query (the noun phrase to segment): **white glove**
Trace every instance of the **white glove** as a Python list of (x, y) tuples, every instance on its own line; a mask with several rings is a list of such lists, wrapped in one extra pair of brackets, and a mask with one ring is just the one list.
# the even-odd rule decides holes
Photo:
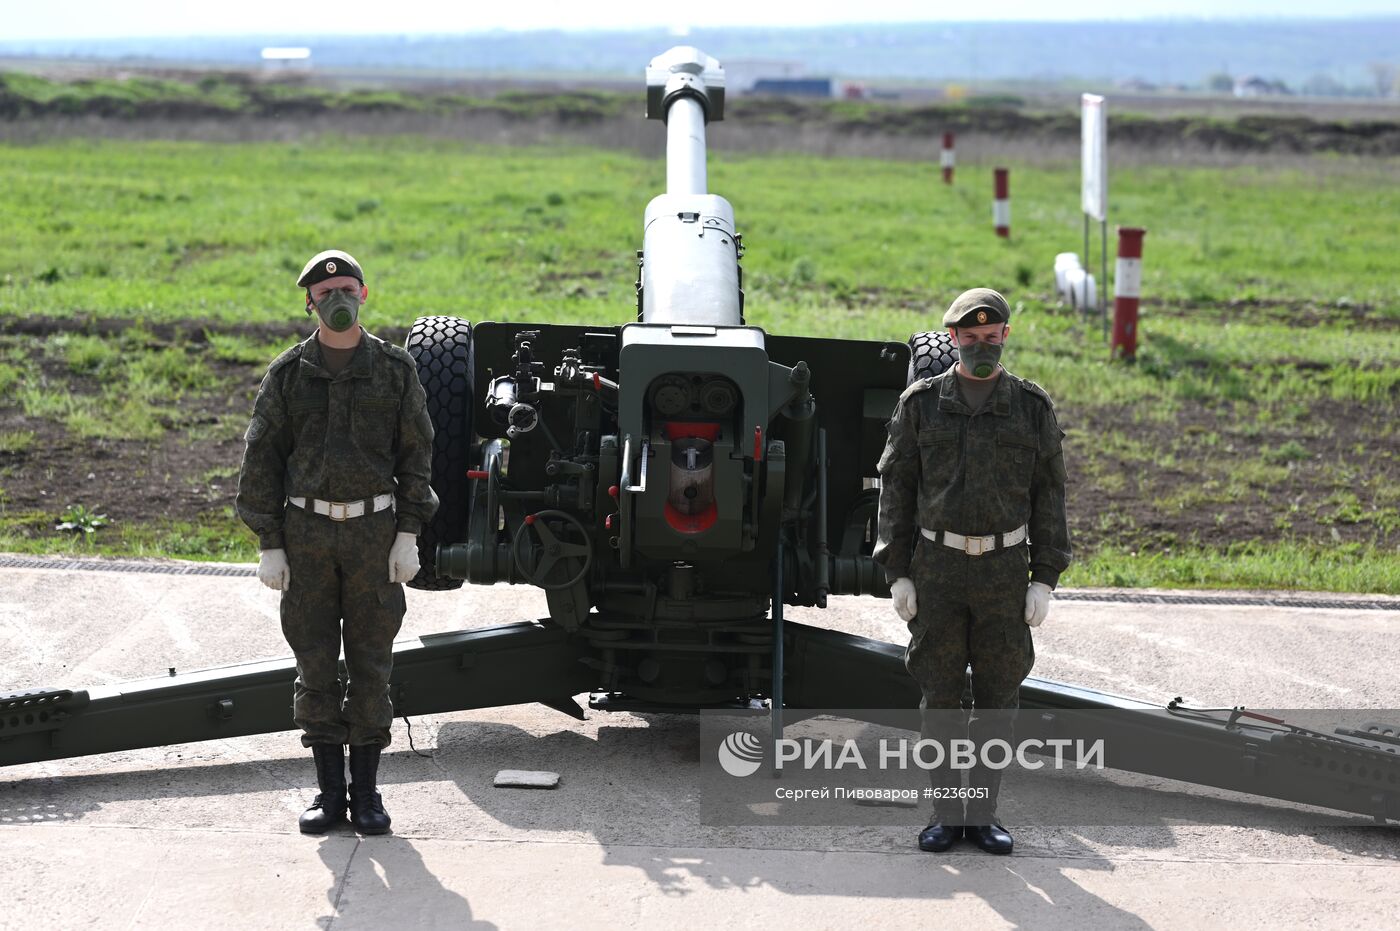
[(290, 582), (290, 569), (284, 548), (261, 550), (257, 574), (259, 581), (269, 588), (278, 591), (286, 590)]
[(421, 568), (418, 550), (416, 533), (398, 532), (389, 554), (389, 582), (394, 583), (405, 583), (411, 581), (417, 575)]
[(903, 621), (908, 622), (914, 619), (917, 613), (917, 601), (914, 584), (910, 578), (898, 578), (891, 584), (891, 594), (895, 610), (898, 615)]
[(1032, 627), (1038, 627), (1047, 617), (1051, 599), (1051, 587), (1043, 582), (1031, 582), (1026, 593), (1025, 606), (1025, 623)]

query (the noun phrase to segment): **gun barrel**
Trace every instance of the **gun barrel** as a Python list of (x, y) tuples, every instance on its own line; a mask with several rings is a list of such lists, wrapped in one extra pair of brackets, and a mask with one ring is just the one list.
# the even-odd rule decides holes
[(679, 96), (670, 101), (666, 114), (667, 136), (667, 193), (673, 195), (702, 195), (707, 193), (706, 113), (699, 100), (690, 96)]
[(732, 206), (723, 198), (707, 192), (707, 124), (723, 119), (724, 73), (718, 61), (693, 47), (678, 46), (652, 60), (646, 71), (648, 118), (667, 122), (667, 190), (649, 203), (644, 217), (642, 266), (640, 272), (640, 318), (648, 324), (736, 326), (743, 322), (739, 269), (739, 251)]

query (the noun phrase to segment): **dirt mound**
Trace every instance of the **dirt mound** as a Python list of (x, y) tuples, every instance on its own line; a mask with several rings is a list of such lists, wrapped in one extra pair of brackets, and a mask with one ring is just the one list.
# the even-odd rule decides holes
[[(0, 74), (0, 121), (38, 122), (87, 117), (119, 121), (165, 121), (176, 123), (234, 117), (247, 121), (301, 120), (350, 115), (426, 115), (449, 120), (480, 116), (547, 129), (591, 127), (635, 113), (636, 102), (632, 95), (584, 91), (509, 90), (487, 97), (432, 91), (355, 90), (334, 92), (304, 82), (258, 81), (244, 73), (125, 80), (82, 80), (61, 84), (27, 76)], [(751, 126), (823, 131), (845, 138), (883, 137), (934, 141), (947, 131), (1066, 144), (1078, 141), (1081, 123), (1077, 112), (1027, 112), (1011, 101), (992, 100), (916, 107), (890, 102), (735, 96), (728, 101), (730, 118)], [(1400, 120), (1332, 120), (1292, 114), (1251, 114), (1225, 119), (1203, 116), (1156, 117), (1116, 112), (1113, 118), (1114, 145), (1148, 149), (1182, 148), (1231, 153), (1333, 153), (1379, 157), (1400, 155)]]
[[(1340, 462), (1378, 487), (1394, 487), (1400, 462), (1390, 455), (1386, 429), (1394, 409), (1393, 395), (1358, 404), (1323, 397), (1302, 401), (1298, 420), (1257, 419), (1250, 408), (1206, 398), (1186, 402), (1170, 421), (1124, 417), (1120, 407), (1084, 406), (1064, 398), (1059, 406), (1060, 424), (1071, 433), (1075, 459), (1068, 488), (1070, 521), (1077, 552), (1092, 553), (1107, 544), (1144, 553), (1165, 553), (1206, 542), (1219, 547), (1287, 538), (1330, 546), (1394, 546), (1400, 531), (1391, 508), (1361, 500), (1333, 467)], [(133, 320), (0, 318), (0, 352), (33, 359), (29, 382), (80, 403), (111, 389), (93, 372), (73, 368), (52, 337), (63, 334), (95, 336), (122, 342), (132, 354), (182, 347), (212, 378), (159, 413), (160, 427), (148, 440), (82, 434), (58, 418), (33, 409), (17, 392), (0, 399), (0, 438), (11, 437), (10, 446), (0, 445), (0, 532), (25, 541), (67, 540), (53, 529), (64, 507), (80, 502), (108, 515), (122, 532), (174, 522), (218, 534), (229, 555), (250, 555), (252, 542), (229, 514), (247, 419), (262, 372), (277, 348), (305, 337), (306, 323), (236, 324), (197, 320), (140, 326), (138, 344), (132, 344)], [(239, 336), (269, 349), (234, 360), (219, 356), (213, 336)], [(401, 345), (406, 334), (402, 329), (376, 328), (376, 335)], [(1330, 424), (1325, 432), (1299, 430), (1302, 423)], [(210, 543), (195, 541), (191, 553), (204, 554)], [(1299, 360), (1287, 364), (1306, 369), (1318, 363)]]

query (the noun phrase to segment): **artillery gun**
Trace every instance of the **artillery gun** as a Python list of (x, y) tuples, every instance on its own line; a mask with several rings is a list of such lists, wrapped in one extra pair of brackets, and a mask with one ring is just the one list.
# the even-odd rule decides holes
[[(784, 709), (895, 709), (916, 707), (920, 694), (903, 666), (903, 647), (784, 620), (784, 605), (826, 606), (829, 595), (889, 596), (884, 576), (871, 557), (878, 492), (876, 465), (896, 398), (912, 379), (943, 371), (956, 357), (944, 333), (916, 333), (908, 343), (776, 335), (745, 323), (741, 245), (731, 204), (706, 189), (706, 129), (724, 118), (725, 90), (720, 63), (693, 48), (678, 46), (647, 67), (647, 117), (666, 123), (667, 189), (646, 207), (638, 261), (636, 320), (619, 326), (481, 322), (436, 315), (417, 320), (405, 344), (417, 363), (436, 431), (432, 482), (442, 505), (420, 538), (423, 570), (410, 585), (431, 591), (500, 583), (535, 585), (547, 593), (547, 618), (429, 636), (396, 644), (391, 695), (398, 715), (417, 715), (535, 702), (583, 719), (576, 696), (588, 692), (593, 710), (663, 711), (768, 706), (779, 734)], [(1224, 716), (1156, 705), (1032, 677), (1022, 685), (1021, 708), (1043, 727), (1067, 710), (1115, 710), (1115, 733), (1158, 752), (1114, 755), (1119, 768), (1365, 814), (1381, 820), (1400, 817), (1399, 740), (1370, 725), (1328, 735), (1234, 709)], [(44, 688), (0, 695), (0, 765), (287, 730), (294, 662), (287, 658), (87, 689)]]

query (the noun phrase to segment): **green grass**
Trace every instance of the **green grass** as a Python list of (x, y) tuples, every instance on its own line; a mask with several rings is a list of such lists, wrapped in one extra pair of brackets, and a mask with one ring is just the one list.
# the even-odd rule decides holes
[[(427, 139), (324, 140), (306, 145), (83, 142), (0, 147), (0, 169), (11, 183), (0, 234), (12, 246), (0, 258), (0, 312), (265, 322), (293, 318), (301, 306), (293, 281), (306, 257), (332, 241), (362, 259), (372, 287), (367, 319), (403, 323), (428, 308), (478, 319), (530, 318), (545, 321), (624, 321), (629, 314), (645, 202), (664, 187), (660, 160), (582, 149), (500, 149)], [(711, 188), (732, 200), (749, 249), (745, 267), (752, 322), (779, 331), (838, 336), (892, 336), (928, 325), (928, 315), (975, 279), (998, 283), (1036, 322), (1055, 252), (1079, 247), (1077, 172), (1013, 165), (1013, 241), (993, 238), (979, 168), (967, 166), (968, 184), (945, 190), (926, 163), (728, 154), (711, 159)], [(1144, 298), (1219, 306), (1233, 300), (1308, 302), (1331, 314), (1342, 300), (1394, 320), (1400, 291), (1389, 257), (1400, 252), (1400, 188), (1384, 180), (1397, 166), (1376, 161), (1306, 173), (1297, 170), (1137, 168), (1114, 175), (1115, 220), (1147, 227)], [(1290, 326), (1208, 311), (1145, 323), (1144, 364), (1203, 361), (1220, 368), (1206, 388), (1229, 391), (1241, 367), (1268, 363), (1279, 339), (1295, 339)], [(1363, 333), (1336, 326), (1297, 346), (1298, 358), (1344, 366), (1394, 352), (1394, 338), (1373, 343)], [(1320, 379), (1346, 396), (1394, 387), (1394, 375), (1367, 375), (1354, 385), (1338, 371)], [(1102, 348), (1087, 332), (1066, 336)]]
[[(1395, 590), (1397, 405), (1400, 400), (1400, 227), (1396, 161), (1316, 159), (1312, 169), (1133, 167), (1113, 174), (1114, 220), (1147, 228), (1140, 349), (1136, 364), (1111, 363), (1097, 320), (1085, 322), (1050, 298), (1053, 256), (1081, 246), (1077, 170), (1013, 163), (1013, 240), (991, 235), (987, 165), (965, 158), (956, 188), (945, 188), (929, 163), (771, 155), (713, 156), (709, 186), (733, 202), (747, 250), (744, 265), (749, 322), (774, 332), (833, 337), (904, 339), (912, 331), (934, 328), (949, 300), (966, 287), (985, 283), (1003, 289), (1015, 306), (1007, 365), (1048, 387), (1068, 417), (1071, 467), (1102, 493), (1137, 496), (1167, 518), (1195, 517), (1202, 533), (1265, 513), (1251, 551), (1215, 548), (1105, 512), (1089, 520), (1099, 533), (1066, 584), (1230, 585)], [(72, 334), (45, 349), (92, 390), (76, 396), (63, 381), (42, 378), (22, 353), (0, 360), (0, 391), (29, 416), (54, 420), (79, 436), (155, 439), (180, 426), (181, 401), (221, 387), (212, 362), (263, 368), (280, 347), (217, 326), (306, 323), (295, 277), (310, 254), (330, 246), (346, 248), (365, 264), (370, 290), (366, 325), (403, 327), (427, 312), (486, 319), (608, 324), (630, 321), (643, 210), (665, 183), (660, 159), (582, 148), (497, 148), (436, 138), (324, 139), (298, 144), (75, 141), (0, 147), (0, 171), (10, 182), (0, 227), (0, 329), (5, 317), (117, 318), (141, 323), (117, 339)], [(192, 320), (210, 323), (206, 349), (163, 346), (145, 328)], [(1338, 427), (1365, 424), (1349, 452), (1333, 448)], [(120, 537), (152, 547), (169, 536), (122, 527)], [(1350, 567), (1319, 558), (1330, 547), (1356, 547)], [(220, 422), (190, 429), (235, 434), (243, 426)], [(1185, 476), (1156, 486), (1141, 479), (1147, 473)], [(1305, 525), (1313, 537), (1277, 542)]]
[(1393, 549), (1348, 545), (1329, 547), (1291, 541), (1273, 544), (1240, 544), (1221, 549), (1194, 547), (1171, 553), (1137, 554), (1108, 546), (1072, 565), (1061, 579), (1062, 586), (1081, 587), (1239, 588), (1400, 594), (1400, 558)]
[(0, 453), (16, 453), (25, 451), (33, 445), (35, 438), (35, 432), (28, 430), (17, 430), (0, 432)]
[(206, 331), (205, 336), (210, 355), (218, 361), (265, 365), (287, 347), (283, 344), (266, 342), (239, 335)]
[(147, 347), (150, 337), (139, 327), (129, 329), (119, 340), (78, 334), (61, 334), (48, 341), (47, 355), (61, 357), (68, 372), (95, 383), (95, 390), (78, 391), (68, 382), (42, 375), (23, 380), (17, 375), (15, 398), (25, 415), (60, 422), (80, 438), (158, 440), (181, 418), (180, 401), (193, 392), (206, 392), (222, 384), (203, 357), (180, 346)]
[(0, 362), (0, 396), (9, 394), (10, 390), (21, 381), (24, 371), (21, 366)]
[(59, 515), (38, 511), (6, 512), (0, 508), (0, 551), (11, 553), (183, 558), (203, 561), (252, 562), (258, 559), (257, 540), (227, 507), (221, 511), (202, 515), (197, 522), (169, 520), (132, 525), (116, 524), (103, 527), (90, 534), (49, 534)]
[(68, 366), (76, 374), (94, 374), (108, 368), (116, 363), (119, 357), (119, 349), (109, 340), (93, 336), (75, 336), (60, 337), (63, 342)]
[(233, 112), (246, 104), (246, 98), (234, 85), (218, 80), (193, 83), (138, 76), (125, 79), (95, 79), (59, 82), (28, 74), (11, 72), (0, 75), (0, 90), (13, 101), (37, 104), (49, 112), (76, 114), (96, 112), (133, 116), (141, 104), (159, 102), (197, 102), (205, 106)]
[(422, 112), (453, 116), (484, 108), (516, 117), (541, 117), (592, 120), (635, 113), (635, 95), (621, 93), (508, 91), (489, 98), (372, 88), (355, 88), (335, 91), (298, 81), (262, 82), (247, 75), (211, 73), (194, 82), (141, 76), (58, 81), (20, 72), (0, 72), (0, 102), (8, 112), (24, 116), (61, 115), (90, 115), (121, 118), (142, 117), (234, 115), (274, 117), (315, 113), (348, 116)]

